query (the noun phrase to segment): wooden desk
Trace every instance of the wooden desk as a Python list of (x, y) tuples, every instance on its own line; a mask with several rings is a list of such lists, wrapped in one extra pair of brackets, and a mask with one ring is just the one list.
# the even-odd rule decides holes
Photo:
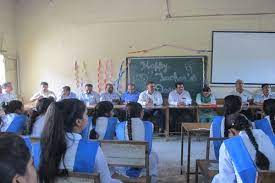
[(182, 133), (186, 132), (188, 137), (188, 144), (187, 161), (187, 172), (186, 170), (187, 183), (189, 183), (190, 173), (190, 159), (191, 143), (191, 139), (192, 135), (198, 134), (199, 135), (205, 134), (209, 135), (210, 131), (210, 128), (211, 124), (209, 123), (182, 123), (181, 128), (181, 175), (183, 172), (183, 152), (184, 134)]
[(219, 171), (218, 168), (218, 161), (216, 160), (196, 160), (196, 173), (195, 182), (198, 183), (198, 179), (199, 169), (205, 180), (204, 182), (211, 182), (215, 175), (217, 175)]

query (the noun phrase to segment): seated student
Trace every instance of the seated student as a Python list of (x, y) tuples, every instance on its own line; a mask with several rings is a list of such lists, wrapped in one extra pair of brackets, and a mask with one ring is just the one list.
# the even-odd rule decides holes
[[(152, 151), (153, 130), (154, 128), (152, 123), (148, 121), (142, 121), (143, 115), (143, 111), (142, 107), (139, 103), (133, 102), (131, 102), (126, 105), (126, 112), (127, 120), (128, 121), (119, 123), (116, 128), (116, 132), (118, 140), (143, 141), (147, 141), (149, 145), (150, 161), (149, 166), (150, 172), (150, 176), (152, 176), (152, 182), (156, 182), (156, 177), (158, 174), (158, 157), (156, 153)], [(131, 169), (132, 171), (134, 170), (130, 168), (128, 171), (124, 169), (123, 170), (118, 172), (124, 175), (131, 176), (129, 177), (133, 176), (131, 173)], [(141, 172), (136, 169), (135, 169), (134, 173), (140, 174)], [(142, 174), (146, 173), (142, 172)]]
[(17, 96), (16, 95), (12, 93), (13, 89), (12, 83), (11, 82), (7, 82), (2, 85), (2, 86), (4, 90), (2, 96), (2, 102), (8, 103), (9, 102), (13, 100), (16, 100), (17, 98)]
[(268, 99), (264, 101), (263, 105), (263, 109), (266, 116), (263, 119), (255, 121), (255, 128), (257, 129), (261, 129), (265, 134), (269, 136), (274, 146), (275, 146), (275, 99)]
[(40, 83), (41, 89), (38, 93), (35, 93), (30, 99), (31, 102), (33, 102), (41, 98), (46, 98), (53, 97), (56, 101), (56, 94), (55, 96), (54, 92), (50, 91), (48, 88), (48, 83), (46, 82), (42, 82)]
[[(228, 136), (228, 130), (230, 126), (231, 125), (228, 125), (229, 122), (227, 118), (228, 118), (228, 116), (235, 113), (239, 113), (241, 110), (242, 102), (240, 97), (235, 95), (229, 95), (224, 98), (224, 116), (215, 116), (211, 125), (210, 132), (210, 137), (219, 138), (229, 137)], [(219, 150), (222, 143), (220, 142), (222, 141), (214, 141), (214, 142), (210, 144), (212, 145), (214, 149), (214, 153), (217, 160), (219, 157)], [(211, 155), (213, 158), (212, 154)]]
[[(147, 90), (143, 91), (139, 96), (138, 103), (139, 103), (144, 106), (151, 107), (155, 105), (158, 106), (163, 104), (163, 101), (161, 93), (157, 91), (155, 91), (155, 83), (151, 81), (148, 81), (146, 85)], [(164, 120), (164, 116), (163, 112), (159, 109), (152, 109), (154, 110), (149, 109), (145, 109), (144, 112), (144, 120), (148, 120), (151, 115), (155, 116), (157, 119), (157, 123), (159, 126), (159, 132), (162, 133), (164, 132), (165, 126)]]
[(37, 174), (35, 169), (33, 165), (33, 160), (29, 151), (29, 150), (24, 141), (21, 137), (13, 133), (9, 133), (4, 132), (0, 133), (0, 180), (1, 178), (0, 182), (3, 183), (37, 183)]
[(111, 140), (114, 138), (115, 134), (115, 128), (118, 122), (117, 118), (112, 117), (113, 104), (111, 102), (107, 101), (104, 101), (100, 102), (96, 105), (92, 120), (92, 126), (90, 123), (89, 128), (90, 135), (89, 133), (90, 140), (91, 139), (107, 140)]
[(275, 98), (275, 97), (270, 91), (270, 85), (268, 84), (264, 84), (260, 87), (262, 88), (262, 93), (259, 93), (255, 95), (254, 99), (254, 103), (260, 105), (262, 105), (264, 101), (271, 98)]
[(120, 104), (121, 100), (120, 102), (120, 97), (118, 93), (115, 92), (112, 84), (111, 83), (107, 83), (106, 86), (105, 90), (107, 91), (105, 92), (103, 92), (100, 97), (100, 101), (107, 101), (111, 102), (115, 105)]
[(84, 102), (87, 106), (89, 105), (93, 105), (97, 104), (100, 100), (100, 96), (97, 92), (93, 91), (93, 85), (91, 84), (86, 84), (85, 87), (85, 92), (80, 95), (79, 99)]
[[(86, 105), (81, 101), (77, 99), (65, 99), (59, 102), (55, 102), (50, 105), (45, 116), (45, 128), (41, 135), (40, 148), (41, 152), (37, 151), (34, 155), (35, 162), (39, 160), (39, 170), (38, 170), (40, 182), (54, 182), (57, 176), (62, 172), (70, 171), (86, 173), (91, 173), (96, 172), (100, 174), (100, 179), (102, 183), (108, 183), (121, 182), (111, 178), (110, 172), (105, 158), (98, 142), (86, 140), (82, 139), (80, 134), (86, 125), (87, 123), (87, 112)], [(40, 153), (40, 159), (38, 158)]]
[[(214, 96), (211, 92), (211, 91), (210, 87), (206, 86), (202, 89), (202, 92), (197, 94), (196, 99), (196, 103), (199, 105), (214, 105), (216, 104), (216, 100)], [(202, 122), (211, 122), (213, 121), (213, 117), (216, 115), (215, 111), (212, 110), (214, 109), (200, 109), (199, 112), (199, 121)]]
[(64, 99), (77, 98), (76, 94), (73, 92), (71, 92), (71, 88), (68, 86), (64, 86), (63, 88), (62, 86), (62, 91), (61, 95), (59, 99), (59, 101)]
[(32, 112), (30, 124), (29, 133), (32, 137), (39, 137), (39, 139), (41, 135), (45, 124), (45, 114), (49, 105), (53, 102), (51, 99), (47, 98), (40, 98), (36, 104), (36, 110)]
[(27, 120), (27, 116), (25, 115), (24, 114), (24, 106), (22, 102), (17, 100), (13, 100), (7, 103), (8, 104), (3, 103), (2, 108), (4, 109), (5, 115), (0, 118), (0, 132), (10, 132), (19, 133), (23, 131)]
[[(169, 105), (176, 106), (182, 106), (191, 105), (192, 101), (191, 97), (189, 92), (184, 89), (184, 83), (182, 82), (176, 82), (175, 85), (175, 90), (171, 91), (169, 94), (168, 101)], [(172, 118), (173, 124), (172, 128), (176, 129), (175, 128), (176, 124), (177, 121), (192, 122), (194, 121), (194, 118), (191, 110), (189, 109), (171, 109)]]
[(129, 102), (137, 102), (140, 94), (139, 92), (135, 90), (135, 84), (131, 83), (129, 84), (128, 84), (127, 88), (127, 92), (123, 93), (121, 99), (121, 101), (125, 104), (127, 104)]
[(242, 80), (238, 79), (235, 84), (235, 90), (234, 90), (229, 94), (234, 95), (236, 95), (241, 97), (242, 101), (242, 109), (241, 113), (242, 113), (248, 117), (248, 119), (253, 120), (253, 117), (251, 109), (248, 108), (249, 104), (252, 104), (253, 99), (252, 95), (249, 91), (244, 89), (244, 84)]
[(257, 175), (257, 169), (264, 170), (275, 170), (275, 149), (270, 140), (261, 130), (251, 128), (251, 124), (247, 118), (242, 114), (234, 114), (229, 117), (229, 135), (231, 138), (224, 141), (220, 148), (219, 165), (219, 174), (216, 175), (211, 183), (222, 183), (220, 182), (233, 183), (237, 182), (240, 183), (255, 183)]

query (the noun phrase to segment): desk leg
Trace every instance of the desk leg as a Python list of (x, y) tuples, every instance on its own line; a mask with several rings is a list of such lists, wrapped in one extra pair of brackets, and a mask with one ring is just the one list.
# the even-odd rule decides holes
[(183, 173), (183, 151), (184, 139), (183, 128), (181, 124), (181, 176)]
[(195, 122), (200, 122), (199, 119), (199, 108), (197, 106), (195, 110), (196, 110), (196, 119), (197, 121)]
[(195, 183), (198, 183), (198, 160), (196, 160), (196, 166), (195, 179)]
[(188, 157), (187, 162), (187, 176), (186, 174), (187, 178), (187, 183), (189, 183), (190, 173), (190, 158), (191, 144), (191, 135), (189, 131), (188, 132), (188, 150), (187, 159)]
[(169, 117), (170, 119), (169, 114), (169, 108), (168, 106), (165, 110), (165, 130), (166, 142), (168, 140), (169, 134)]

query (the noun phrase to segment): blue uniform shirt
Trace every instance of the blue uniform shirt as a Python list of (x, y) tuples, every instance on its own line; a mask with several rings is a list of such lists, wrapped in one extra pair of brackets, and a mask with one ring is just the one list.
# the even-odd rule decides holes
[(128, 91), (124, 93), (123, 94), (121, 98), (123, 103), (124, 102), (137, 102), (139, 97), (140, 93), (136, 91), (132, 93), (129, 93)]

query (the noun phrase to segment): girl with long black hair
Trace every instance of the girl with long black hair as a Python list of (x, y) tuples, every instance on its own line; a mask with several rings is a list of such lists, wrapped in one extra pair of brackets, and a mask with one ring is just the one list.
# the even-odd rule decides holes
[(219, 164), (219, 174), (213, 179), (212, 183), (221, 182), (233, 183), (234, 182), (243, 183), (241, 182), (247, 183), (256, 182), (256, 174), (258, 169), (263, 170), (275, 170), (275, 149), (267, 135), (266, 136), (262, 130), (252, 129), (252, 126), (249, 120), (242, 114), (236, 113), (238, 114), (233, 114), (228, 117), (228, 124), (229, 126), (228, 133), (231, 138), (225, 140), (220, 149)]
[[(158, 174), (158, 158), (157, 154), (153, 151), (152, 150), (153, 130), (154, 128), (152, 123), (148, 121), (142, 121), (143, 115), (143, 109), (141, 105), (141, 104), (135, 102), (131, 102), (126, 105), (126, 117), (127, 121), (119, 123), (116, 128), (116, 135), (118, 139), (119, 140), (140, 141), (147, 141), (149, 146), (149, 150), (150, 154), (149, 159), (150, 163), (148, 164), (150, 165), (149, 169), (152, 182), (156, 182), (156, 178)], [(145, 175), (145, 171), (130, 168), (125, 171), (124, 171), (120, 169), (118, 173), (129, 176), (134, 176)]]
[[(224, 98), (224, 115), (222, 116), (215, 116), (211, 125), (210, 132), (210, 137), (219, 138), (228, 137), (228, 130), (230, 126), (228, 120), (227, 121), (229, 115), (236, 113), (238, 113), (241, 111), (242, 103), (241, 97), (234, 95), (229, 95)], [(216, 159), (218, 159), (219, 155), (219, 150), (221, 145), (221, 141), (214, 141), (212, 144), (213, 146)]]
[(39, 172), (39, 178), (41, 183), (52, 183), (61, 171), (62, 173), (69, 171), (90, 173), (95, 172), (100, 173), (100, 180), (104, 183), (120, 182), (111, 178), (108, 166), (98, 142), (86, 140), (82, 139), (80, 134), (87, 124), (87, 112), (86, 105), (81, 101), (77, 99), (65, 99), (59, 102), (53, 102), (48, 109), (45, 116), (45, 126), (41, 136), (41, 143), (40, 141), (41, 149), (39, 167), (38, 174)]
[(27, 117), (28, 116), (24, 115), (24, 106), (22, 102), (17, 100), (13, 100), (7, 103), (2, 103), (2, 108), (4, 109), (5, 115), (1, 117), (0, 118), (0, 132), (6, 132), (21, 133), (24, 129), (26, 125)]

